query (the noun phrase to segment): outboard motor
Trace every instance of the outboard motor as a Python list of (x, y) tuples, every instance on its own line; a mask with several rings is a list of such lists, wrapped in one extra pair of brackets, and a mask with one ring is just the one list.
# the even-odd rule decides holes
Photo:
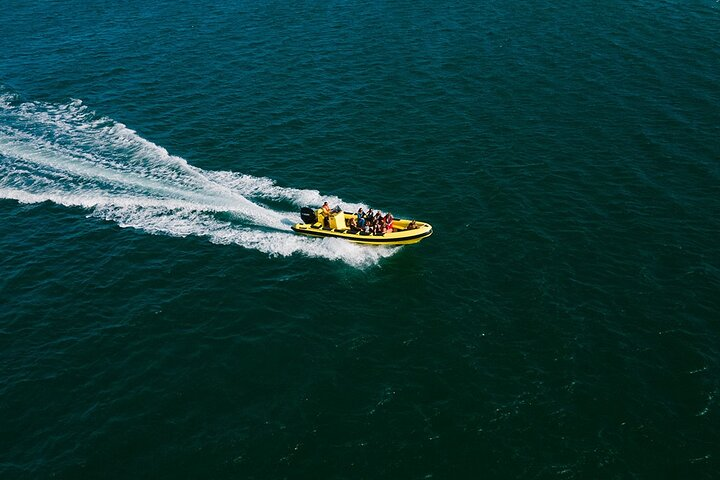
[(314, 210), (308, 207), (302, 207), (300, 213), (302, 220), (306, 224), (313, 224), (317, 222), (317, 218), (316, 214)]

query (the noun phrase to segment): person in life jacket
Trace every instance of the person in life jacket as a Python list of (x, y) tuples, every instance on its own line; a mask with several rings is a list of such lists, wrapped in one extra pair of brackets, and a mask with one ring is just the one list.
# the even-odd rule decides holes
[(324, 221), (324, 226), (329, 228), (329, 219), (331, 214), (331, 210), (326, 200), (321, 207), (323, 213)]

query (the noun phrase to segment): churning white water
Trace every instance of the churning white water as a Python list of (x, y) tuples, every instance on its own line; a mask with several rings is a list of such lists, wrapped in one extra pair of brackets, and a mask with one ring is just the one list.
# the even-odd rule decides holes
[(365, 247), (333, 239), (322, 240), (297, 236), (289, 227), (300, 220), (297, 211), (285, 211), (271, 205), (320, 205), (324, 199), (348, 209), (355, 209), (362, 205), (343, 202), (340, 198), (321, 195), (318, 191), (280, 187), (273, 180), (229, 171), (209, 171), (200, 169), (140, 136), (123, 124), (98, 115), (77, 100), (62, 104), (39, 102), (22, 102), (14, 94), (1, 94), (0, 99), (0, 197), (26, 203), (51, 202), (62, 205), (87, 209), (89, 217), (96, 217), (150, 233), (177, 236), (201, 236), (220, 244), (234, 244), (273, 255), (285, 256), (296, 254), (344, 261), (355, 266), (371, 265), (396, 252), (396, 248)]

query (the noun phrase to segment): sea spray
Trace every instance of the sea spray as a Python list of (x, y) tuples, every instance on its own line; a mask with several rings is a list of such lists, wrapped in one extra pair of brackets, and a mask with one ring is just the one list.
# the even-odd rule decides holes
[(372, 265), (396, 252), (397, 248), (370, 248), (327, 239), (323, 240), (300, 237), (289, 231), (289, 226), (299, 221), (295, 212), (274, 208), (270, 204), (279, 203), (297, 206), (318, 205), (324, 200), (343, 205), (347, 209), (355, 209), (363, 205), (343, 202), (341, 198), (322, 196), (317, 190), (299, 189), (278, 186), (272, 179), (252, 176), (230, 171), (206, 171), (190, 165), (186, 160), (145, 139), (123, 124), (98, 115), (77, 99), (64, 104), (21, 101), (15, 94), (3, 93), (0, 98), (0, 197), (26, 203), (52, 202), (60, 205), (88, 209), (88, 216), (114, 222), (121, 227), (135, 228), (149, 233), (183, 237), (202, 236), (217, 244), (234, 244), (275, 256), (302, 255), (343, 261), (354, 266)]

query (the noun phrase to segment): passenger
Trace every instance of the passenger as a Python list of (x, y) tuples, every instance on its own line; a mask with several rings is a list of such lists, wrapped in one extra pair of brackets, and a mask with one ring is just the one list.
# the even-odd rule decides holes
[(356, 214), (357, 216), (357, 224), (360, 229), (363, 229), (365, 225), (365, 214), (363, 210), (361, 206)]
[(347, 225), (351, 232), (354, 233), (358, 231), (359, 230), (357, 221), (354, 216), (351, 216), (349, 220)]
[(406, 228), (407, 230), (411, 230), (419, 228), (415, 220), (412, 220), (408, 225)]
[(370, 209), (369, 209), (368, 213), (366, 216), (366, 221), (369, 226), (369, 230), (370, 234), (375, 234), (375, 212)]
[(385, 229), (388, 233), (393, 231), (393, 219), (394, 221), (392, 214), (389, 212), (385, 215), (384, 220)]
[(384, 235), (385, 231), (385, 225), (382, 219), (380, 212), (378, 212), (375, 217), (375, 220), (373, 226), (373, 233), (376, 235)]

